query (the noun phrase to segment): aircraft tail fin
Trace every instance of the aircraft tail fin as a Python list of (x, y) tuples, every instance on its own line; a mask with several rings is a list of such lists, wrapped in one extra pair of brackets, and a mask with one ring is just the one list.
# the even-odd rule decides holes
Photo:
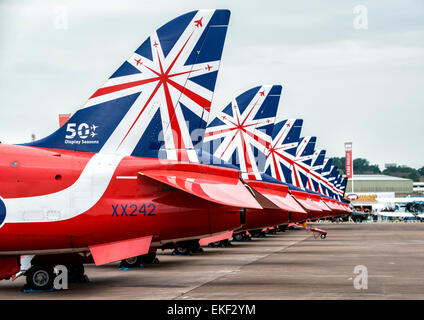
[(239, 167), (246, 179), (246, 175), (251, 179), (260, 178), (260, 173), (265, 162), (266, 152), (271, 141), (271, 137), (282, 89), (281, 85), (264, 85), (255, 87), (245, 92), (237, 97), (223, 109), (217, 117), (209, 124), (205, 133), (203, 149), (213, 150), (213, 155), (216, 157)]
[(303, 123), (303, 119), (288, 119), (276, 123), (273, 129), (272, 140), (269, 151), (268, 150), (265, 166), (265, 173), (274, 178), (280, 181), (288, 183), (292, 183), (291, 173), (296, 154), (296, 151), (298, 147), (301, 130)]
[(196, 136), (201, 138), (207, 123), (227, 30), (230, 14), (229, 10), (199, 10), (187, 13), (172, 20), (155, 31), (140, 46), (112, 75), (71, 118), (63, 127), (44, 139), (26, 144), (30, 146), (98, 153), (104, 153), (196, 161), (196, 154), (192, 148), (197, 138), (192, 138), (193, 131), (198, 129)]

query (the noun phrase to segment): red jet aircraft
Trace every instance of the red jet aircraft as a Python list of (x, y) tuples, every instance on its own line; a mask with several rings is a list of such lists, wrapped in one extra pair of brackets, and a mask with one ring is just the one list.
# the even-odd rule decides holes
[[(53, 282), (55, 265), (63, 264), (69, 267), (69, 279), (78, 279), (84, 275), (83, 263), (94, 262), (98, 265), (148, 254), (165, 244), (211, 236), (239, 228), (244, 219), (246, 208), (262, 209), (252, 192), (243, 183), (238, 168), (217, 160), (212, 164), (206, 163), (193, 147), (205, 130), (230, 15), (229, 10), (200, 10), (187, 13), (165, 24), (150, 36), (112, 75), (66, 123), (51, 135), (38, 141), (20, 145), (0, 145), (0, 279), (9, 278), (19, 272), (26, 275), (28, 285), (33, 289), (51, 289)], [(30, 261), (28, 269), (21, 270), (20, 264), (21, 256)]]

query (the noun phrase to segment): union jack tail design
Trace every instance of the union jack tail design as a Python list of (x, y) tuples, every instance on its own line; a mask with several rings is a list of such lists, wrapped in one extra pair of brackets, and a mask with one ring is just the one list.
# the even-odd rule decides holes
[(291, 170), (296, 154), (297, 146), (298, 148), (300, 134), (303, 123), (303, 119), (287, 119), (275, 124), (272, 135), (272, 141), (267, 151), (267, 157), (265, 165), (265, 173), (278, 180), (287, 183), (292, 184), (291, 174)]
[(207, 123), (227, 30), (230, 14), (229, 10), (199, 10), (182, 15), (167, 23), (158, 29), (135, 51), (89, 99), (80, 110), (75, 113), (65, 126), (46, 138), (26, 145), (50, 148), (117, 154), (191, 161), (198, 161), (193, 145), (202, 138)]
[(343, 176), (342, 175), (338, 175), (333, 185), (335, 185), (334, 186), (336, 190), (336, 196), (339, 201), (341, 201), (343, 194), (341, 190), (341, 185), (343, 178)]
[(334, 185), (338, 176), (338, 170), (336, 166), (333, 165), (332, 164), (330, 172), (324, 177), (333, 185)]
[(335, 185), (336, 178), (338, 177), (338, 172), (337, 167), (332, 164), (332, 159), (325, 159), (319, 174), (321, 184), (320, 186), (322, 191), (321, 193), (327, 196), (335, 199), (339, 199), (342, 193)]
[(270, 147), (267, 152), (267, 157), (265, 167), (265, 173), (280, 181), (287, 183), (292, 184), (292, 167), (296, 158), (296, 153), (298, 148), (301, 129), (304, 121), (300, 119), (287, 119), (275, 124), (272, 135), (272, 141)]
[(291, 171), (293, 184), (298, 187), (304, 190), (307, 189), (312, 190), (308, 180), (308, 176), (310, 173), (313, 157), (314, 159), (315, 153), (316, 137), (307, 136), (299, 139), (299, 143), (294, 160)]
[(332, 159), (330, 158), (325, 158), (322, 167), (320, 170), (320, 176), (322, 180), (321, 181), (320, 187), (322, 191), (321, 193), (324, 195), (331, 197), (332, 197), (333, 192), (332, 194), (331, 189), (326, 178), (325, 178), (329, 173), (331, 170), (332, 163)]
[(314, 152), (314, 156), (312, 160), (310, 168), (310, 172), (308, 174), (308, 187), (313, 191), (323, 194), (323, 192), (321, 186), (322, 179), (320, 175), (324, 162), (326, 151), (324, 150), (317, 150)]
[(333, 184), (336, 177), (334, 174), (338, 170), (332, 164), (331, 160), (325, 159), (325, 150), (315, 150), (316, 141), (316, 137), (308, 137), (300, 138), (301, 121), (295, 135), (296, 139), (294, 143), (284, 143), (280, 137), (287, 133), (288, 129), (283, 126), (290, 127), (286, 124), (295, 120), (286, 120), (281, 124), (275, 125), (273, 135), (273, 140), (268, 151), (266, 166), (266, 173), (275, 179), (289, 184), (308, 192), (316, 192), (334, 198), (339, 198), (340, 190)]
[(345, 195), (346, 188), (348, 179), (344, 176), (340, 184), (340, 189), (343, 194), (342, 195), (343, 198)]
[(218, 158), (235, 165), (239, 166), (244, 178), (259, 180), (261, 179), (260, 173), (264, 170), (265, 156), (271, 142), (271, 136), (273, 129), (279, 101), (282, 89), (281, 85), (265, 85), (253, 88), (240, 95), (229, 104), (223, 110), (208, 126), (205, 133), (203, 149), (212, 147), (213, 155)]

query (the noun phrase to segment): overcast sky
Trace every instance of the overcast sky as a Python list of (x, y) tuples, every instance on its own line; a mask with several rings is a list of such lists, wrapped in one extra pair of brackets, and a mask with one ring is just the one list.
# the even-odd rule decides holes
[[(353, 141), (353, 157), (363, 157), (383, 167), (384, 163), (392, 162), (418, 167), (424, 166), (424, 0), (349, 1), (301, 0), (293, 1), (204, 1), (124, 0), (20, 1), (0, 0), (0, 140), (4, 143), (29, 142), (32, 132), (40, 139), (58, 128), (58, 113), (73, 113), (122, 63), (146, 38), (151, 32), (174, 17), (195, 9), (214, 8), (230, 8), (232, 14), (212, 108), (216, 111), (222, 108), (233, 98), (251, 87), (261, 84), (283, 84), (283, 90), (278, 119), (304, 118), (303, 135), (317, 135), (317, 147), (327, 150), (327, 156), (344, 156), (344, 142)], [(354, 7), (363, 5), (367, 11), (368, 29), (355, 28), (363, 11), (354, 13)]]

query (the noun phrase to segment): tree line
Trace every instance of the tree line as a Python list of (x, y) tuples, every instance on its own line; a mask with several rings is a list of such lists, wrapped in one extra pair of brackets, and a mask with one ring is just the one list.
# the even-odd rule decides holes
[[(416, 182), (420, 181), (420, 178), (424, 180), (424, 166), (418, 169), (406, 166), (401, 166), (395, 164), (386, 168), (382, 172), (377, 164), (371, 164), (367, 159), (361, 158), (357, 158), (353, 160), (353, 170), (354, 174), (382, 174), (404, 178), (410, 179)], [(333, 157), (333, 164), (337, 166), (341, 174), (345, 174), (345, 157)]]

